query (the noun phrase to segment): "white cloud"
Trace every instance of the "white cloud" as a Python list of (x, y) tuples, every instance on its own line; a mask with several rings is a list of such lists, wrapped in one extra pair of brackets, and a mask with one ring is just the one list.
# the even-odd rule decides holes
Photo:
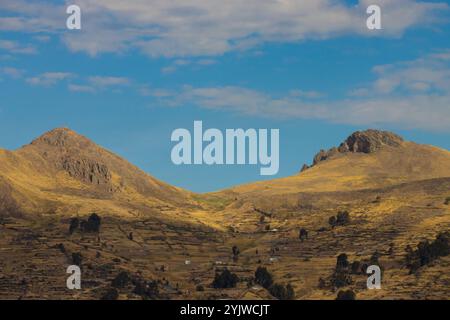
[(317, 99), (323, 97), (324, 95), (323, 93), (316, 91), (306, 91), (298, 89), (294, 90), (291, 90), (289, 94), (294, 97), (300, 97), (310, 99)]
[(59, 82), (67, 79), (73, 76), (71, 73), (63, 72), (47, 72), (36, 76), (27, 78), (26, 82), (32, 85), (43, 86), (52, 86)]
[(4, 67), (0, 70), (2, 74), (6, 75), (11, 78), (16, 79), (20, 79), (24, 75), (25, 71), (21, 69), (19, 69), (12, 67)]
[(115, 86), (121, 86), (130, 84), (130, 80), (128, 78), (124, 77), (101, 76), (100, 76), (92, 76), (88, 78), (88, 82), (92, 85), (98, 88), (112, 87)]
[(212, 0), (127, 0), (78, 0), (77, 4), (82, 8), (83, 29), (77, 33), (64, 31), (63, 6), (45, 2), (40, 3), (20, 0), (1, 0), (0, 9), (5, 13), (0, 19), (0, 30), (35, 32), (59, 32), (64, 42), (72, 51), (81, 51), (93, 55), (104, 52), (121, 52), (131, 49), (138, 49), (152, 57), (164, 56), (168, 57), (207, 56), (221, 55), (231, 51), (247, 50), (268, 42), (293, 42), (311, 39), (324, 39), (348, 34), (364, 36), (398, 36), (411, 27), (422, 27), (439, 22), (442, 12), (448, 9), (446, 2), (422, 2), (418, 0), (376, 0), (382, 9), (382, 18), (383, 30), (369, 31), (365, 23), (367, 15), (365, 11), (368, 5), (372, 4), (373, 0), (360, 0), (357, 5), (349, 5), (343, 0)]
[(174, 106), (193, 105), (208, 109), (224, 110), (245, 115), (275, 118), (288, 118), (319, 119), (331, 122), (361, 125), (389, 124), (409, 128), (450, 131), (450, 60), (443, 59), (439, 52), (420, 59), (374, 68), (376, 79), (366, 88), (359, 88), (352, 91), (349, 98), (340, 100), (312, 100), (310, 96), (300, 89), (281, 96), (275, 96), (251, 89), (233, 86), (195, 88), (190, 86), (183, 87), (179, 92), (164, 96), (160, 100), (168, 106)]
[(69, 84), (68, 87), (69, 91), (75, 92), (90, 93), (94, 93), (96, 89), (91, 86), (85, 85)]
[(116, 90), (123, 86), (128, 86), (131, 84), (131, 80), (125, 77), (103, 76), (92, 76), (85, 78), (83, 84), (78, 84), (70, 83), (68, 86), (69, 91), (75, 92), (88, 93), (94, 93), (102, 90), (109, 89)]
[(167, 66), (162, 68), (161, 71), (164, 74), (170, 74), (175, 72), (181, 68), (189, 66), (196, 67), (203, 67), (212, 65), (216, 63), (216, 60), (212, 59), (180, 59), (175, 59), (171, 64)]
[(37, 49), (34, 46), (30, 45), (23, 45), (16, 41), (6, 40), (0, 40), (0, 49), (6, 51), (10, 53), (19, 54), (33, 54), (37, 53)]

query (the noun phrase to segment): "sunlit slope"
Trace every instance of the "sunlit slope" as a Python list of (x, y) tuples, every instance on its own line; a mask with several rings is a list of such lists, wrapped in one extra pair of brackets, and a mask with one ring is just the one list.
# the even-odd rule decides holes
[(0, 182), (4, 187), (11, 190), (10, 194), (22, 210), (28, 212), (32, 211), (43, 212), (54, 211), (60, 213), (64, 213), (68, 211), (93, 210), (108, 211), (112, 213), (127, 214), (150, 212), (154, 209), (163, 207), (170, 208), (192, 205), (190, 193), (157, 180), (118, 156), (100, 147), (88, 139), (66, 128), (61, 128), (50, 131), (32, 142), (16, 151), (0, 150)]
[(450, 151), (427, 145), (421, 145), (411, 142), (401, 141), (398, 146), (382, 145), (376, 150), (368, 153), (362, 152), (334, 152), (330, 157), (319, 162), (296, 175), (284, 178), (253, 183), (235, 187), (230, 190), (239, 194), (249, 194), (256, 193), (279, 194), (302, 192), (346, 191), (371, 188), (378, 188), (401, 183), (443, 177), (450, 177)]

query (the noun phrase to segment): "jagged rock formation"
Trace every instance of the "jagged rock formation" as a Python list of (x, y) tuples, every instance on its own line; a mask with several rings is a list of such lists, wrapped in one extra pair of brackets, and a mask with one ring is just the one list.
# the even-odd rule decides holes
[(365, 131), (358, 131), (349, 136), (339, 147), (339, 152), (348, 152), (346, 151), (354, 152), (371, 153), (375, 152), (384, 146), (388, 146), (397, 147), (401, 145), (403, 141), (403, 138), (391, 132), (370, 129)]
[(302, 172), (308, 169), (310, 167), (306, 164), (303, 164), (302, 168), (301, 168), (300, 172)]
[(67, 157), (62, 160), (62, 168), (72, 177), (82, 181), (94, 184), (100, 185), (109, 184), (111, 179), (111, 174), (107, 166), (89, 159), (74, 159), (70, 157)]
[(345, 141), (341, 143), (339, 147), (333, 147), (327, 151), (322, 149), (313, 157), (313, 162), (311, 166), (304, 165), (300, 172), (304, 171), (320, 162), (324, 161), (337, 155), (349, 152), (362, 153), (373, 153), (385, 146), (397, 147), (401, 145), (403, 141), (403, 138), (391, 132), (369, 129), (364, 131), (357, 131), (350, 135)]

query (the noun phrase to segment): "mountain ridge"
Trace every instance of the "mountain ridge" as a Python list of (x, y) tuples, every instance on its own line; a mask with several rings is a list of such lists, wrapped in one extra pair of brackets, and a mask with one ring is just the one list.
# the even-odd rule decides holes
[[(94, 208), (100, 208), (102, 202), (111, 210), (119, 211), (128, 216), (130, 211), (147, 212), (162, 211), (156, 208), (163, 207), (188, 211), (200, 208), (209, 210), (209, 204), (203, 200), (211, 195), (222, 196), (228, 200), (230, 194), (235, 194), (242, 198), (266, 196), (273, 194), (287, 194), (299, 192), (343, 191), (382, 187), (406, 182), (444, 177), (450, 177), (450, 152), (433, 146), (416, 144), (405, 140), (394, 133), (370, 129), (352, 133), (337, 147), (332, 148), (327, 151), (322, 150), (313, 158), (313, 165), (296, 175), (265, 181), (249, 183), (223, 190), (202, 194), (198, 194), (167, 184), (149, 175), (123, 158), (96, 144), (91, 140), (68, 128), (56, 128), (45, 133), (15, 151), (0, 150), (0, 177), (4, 186), (14, 200), (27, 210), (64, 212), (62, 210), (85, 210), (95, 202)], [(79, 204), (85, 200), (87, 204)], [(73, 201), (73, 205), (65, 205)]]

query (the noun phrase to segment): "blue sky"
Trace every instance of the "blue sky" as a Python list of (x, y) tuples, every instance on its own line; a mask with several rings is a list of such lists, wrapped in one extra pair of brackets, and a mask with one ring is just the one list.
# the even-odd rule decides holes
[[(202, 120), (205, 128), (280, 128), (280, 169), (277, 177), (295, 174), (304, 163), (309, 163), (317, 150), (338, 144), (354, 131), (369, 128), (392, 130), (411, 140), (450, 149), (450, 46), (449, 5), (447, 1), (334, 1), (254, 0), (244, 1), (118, 1), (113, 0), (53, 1), (17, 1), (3, 0), (0, 4), (0, 148), (15, 149), (54, 127), (69, 127), (122, 156), (152, 175), (169, 183), (199, 192), (211, 191), (247, 182), (269, 178), (259, 176), (259, 166), (174, 166), (169, 153), (174, 145), (169, 138), (175, 128), (192, 129), (194, 120)], [(365, 8), (372, 3), (381, 5), (383, 30), (367, 31)], [(82, 30), (66, 30), (65, 6), (78, 3), (82, 11)]]

